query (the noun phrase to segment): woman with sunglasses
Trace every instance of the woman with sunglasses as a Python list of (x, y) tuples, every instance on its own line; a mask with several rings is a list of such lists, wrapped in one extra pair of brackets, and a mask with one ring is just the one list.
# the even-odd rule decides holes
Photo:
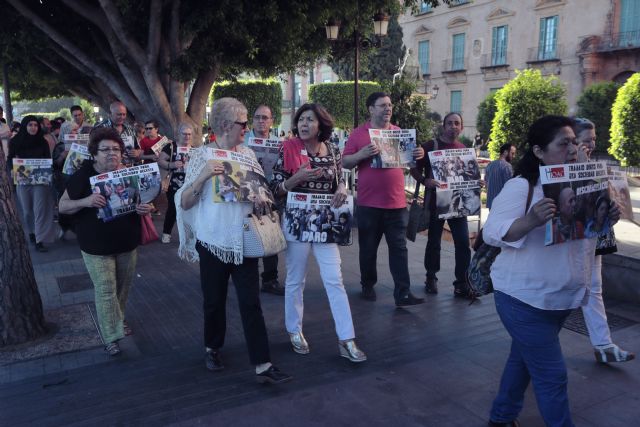
[[(243, 258), (243, 219), (252, 212), (253, 204), (239, 202), (213, 203), (214, 191), (212, 177), (226, 173), (221, 161), (208, 160), (208, 152), (211, 148), (234, 151), (255, 158), (252, 150), (242, 145), (247, 127), (247, 108), (237, 99), (225, 97), (215, 101), (211, 109), (210, 124), (217, 137), (215, 142), (193, 150), (186, 171), (184, 184), (177, 192), (175, 197), (178, 230), (180, 238), (179, 257), (194, 262), (199, 260), (201, 287), (203, 296), (205, 360), (206, 368), (211, 371), (219, 371), (225, 368), (220, 353), (225, 341), (226, 323), (226, 301), (229, 277), (231, 277), (236, 290), (246, 343), (251, 364), (255, 366), (256, 380), (260, 383), (278, 384), (292, 379), (272, 365), (266, 328), (259, 297), (258, 258)], [(261, 200), (257, 200), (255, 208), (263, 208)]]
[[(613, 343), (602, 296), (602, 255), (616, 252), (615, 236), (612, 226), (603, 227), (605, 221), (610, 226), (610, 220), (606, 215), (609, 209), (610, 201), (604, 198), (597, 201), (594, 214), (595, 220), (592, 224), (588, 224), (586, 232), (589, 236), (594, 235), (598, 238), (591, 278), (591, 284), (588, 302), (582, 309), (590, 340), (594, 348), (594, 354), (597, 361), (602, 363), (631, 361), (635, 358), (635, 354), (622, 349)], [(574, 129), (577, 143), (582, 155), (579, 161), (588, 161), (595, 147), (596, 135), (594, 123), (584, 118), (574, 118)]]
[(137, 261), (137, 247), (141, 239), (141, 221), (138, 215), (147, 215), (152, 207), (148, 204), (138, 204), (135, 211), (137, 215), (129, 214), (116, 217), (106, 222), (98, 218), (98, 210), (110, 212), (110, 203), (114, 192), (108, 184), (101, 188), (101, 192), (93, 192), (90, 183), (90, 177), (114, 171), (122, 167), (122, 156), (125, 149), (124, 143), (116, 129), (104, 127), (95, 129), (91, 133), (87, 151), (93, 156), (93, 160), (85, 160), (80, 169), (68, 181), (67, 188), (59, 202), (59, 212), (74, 216), (76, 233), (84, 262), (95, 288), (95, 302), (101, 334), (106, 345), (105, 349), (110, 356), (115, 356), (121, 353), (118, 341), (132, 332), (125, 320), (125, 308)]

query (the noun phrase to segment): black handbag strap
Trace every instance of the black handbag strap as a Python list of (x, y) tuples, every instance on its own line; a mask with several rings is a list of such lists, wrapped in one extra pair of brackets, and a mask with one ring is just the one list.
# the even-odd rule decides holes
[(525, 215), (527, 214), (531, 204), (533, 193), (534, 186), (528, 181), (527, 181), (529, 186), (528, 193), (525, 210)]

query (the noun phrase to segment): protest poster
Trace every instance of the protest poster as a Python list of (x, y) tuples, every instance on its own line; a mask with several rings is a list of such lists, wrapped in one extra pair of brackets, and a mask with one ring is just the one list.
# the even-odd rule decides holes
[(70, 150), (73, 144), (77, 144), (86, 146), (88, 144), (90, 137), (89, 132), (85, 133), (66, 134), (62, 137), (65, 145), (65, 150)]
[(12, 172), (15, 185), (50, 185), (52, 180), (52, 159), (22, 159), (14, 158)]
[(88, 150), (88, 147), (79, 143), (72, 143), (66, 158), (62, 169), (62, 173), (68, 175), (72, 175), (78, 170), (79, 170), (84, 160), (89, 159), (92, 157)]
[(413, 157), (413, 151), (416, 147), (416, 133), (415, 129), (369, 129), (369, 135), (372, 143), (379, 147), (380, 153), (372, 158), (371, 163), (371, 168), (408, 168), (415, 167), (415, 160)]
[(608, 233), (611, 227), (608, 212), (610, 203), (609, 192), (608, 171), (605, 162), (589, 162), (544, 166), (540, 166), (540, 178), (545, 196), (554, 200), (556, 205), (556, 215), (545, 224), (545, 245), (551, 245), (577, 239), (596, 237), (600, 234)]
[(480, 190), (480, 171), (474, 150), (470, 148), (453, 149), (432, 151), (428, 153), (434, 179), (442, 184), (436, 188), (436, 209), (438, 218), (445, 219), (475, 215), (479, 215), (481, 207)]
[(350, 245), (352, 241), (351, 231), (353, 224), (353, 196), (349, 195), (341, 207), (335, 208), (330, 205), (334, 194), (322, 194), (289, 192), (287, 196), (287, 204), (282, 220), (283, 232), (287, 241), (298, 242), (327, 243), (336, 243), (340, 245)]
[(609, 167), (609, 193), (611, 200), (616, 202), (621, 214), (621, 219), (633, 220), (633, 212), (626, 172), (618, 170)]
[(174, 172), (180, 173), (184, 173), (187, 165), (189, 161), (191, 151), (194, 150), (194, 147), (188, 146), (178, 146), (175, 154), (174, 161), (180, 161), (183, 163), (183, 167), (175, 169)]
[(273, 174), (273, 169), (277, 161), (282, 142), (280, 139), (274, 138), (267, 139), (251, 137), (248, 141), (248, 145), (254, 152), (264, 172), (265, 177), (270, 180)]
[(157, 157), (166, 145), (171, 143), (171, 141), (165, 136), (164, 136), (152, 146), (151, 149)]
[(220, 175), (216, 175), (212, 177), (213, 193), (213, 202), (253, 202), (258, 199), (275, 205), (274, 197), (269, 189), (268, 184), (261, 167), (253, 155), (227, 150), (208, 148), (205, 155), (208, 160), (215, 160), (220, 162), (224, 168), (224, 172)]
[(101, 174), (90, 178), (90, 183), (93, 193), (100, 194), (106, 199), (107, 203), (105, 207), (98, 209), (98, 217), (106, 222), (123, 215), (135, 212), (136, 206), (140, 203), (150, 203), (160, 193), (161, 181), (158, 163), (150, 163)]

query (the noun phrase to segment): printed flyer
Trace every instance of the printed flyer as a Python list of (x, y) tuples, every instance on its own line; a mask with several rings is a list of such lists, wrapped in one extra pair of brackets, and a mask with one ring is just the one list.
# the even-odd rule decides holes
[(273, 169), (278, 159), (279, 152), (282, 144), (282, 141), (276, 138), (266, 139), (251, 137), (248, 141), (248, 145), (254, 152), (264, 172), (265, 177), (270, 180), (273, 174)]
[(157, 162), (127, 168), (119, 169), (115, 171), (91, 177), (90, 182), (93, 193), (100, 194), (106, 199), (107, 203), (105, 207), (98, 209), (98, 217), (106, 222), (123, 215), (135, 212), (136, 206), (140, 203), (149, 203), (159, 194), (161, 186), (161, 180)]
[(22, 159), (14, 158), (12, 172), (15, 185), (50, 185), (52, 180), (52, 159)]
[(428, 153), (434, 179), (440, 182), (442, 186), (436, 189), (436, 207), (438, 218), (443, 219), (475, 215), (479, 215), (481, 207), (480, 190), (480, 171), (474, 150), (470, 148), (439, 150)]
[(626, 172), (610, 168), (609, 169), (609, 193), (611, 200), (615, 201), (620, 209), (621, 219), (633, 220), (633, 212)]
[(372, 143), (377, 145), (381, 152), (372, 158), (371, 163), (371, 168), (410, 168), (415, 166), (415, 160), (413, 157), (413, 150), (417, 147), (416, 142), (416, 133), (415, 129), (369, 129), (370, 138)]
[(611, 226), (608, 214), (610, 204), (608, 170), (605, 162), (590, 162), (544, 166), (540, 166), (540, 178), (545, 196), (554, 200), (556, 204), (556, 215), (545, 224), (545, 245), (559, 244), (571, 240), (595, 237), (609, 232)]
[(336, 243), (343, 246), (350, 245), (352, 241), (351, 231), (353, 224), (353, 196), (349, 195), (342, 206), (338, 208), (331, 207), (332, 194), (321, 194), (288, 192), (286, 209), (283, 215), (282, 222), (283, 232), (287, 241), (297, 242), (328, 243)]
[(73, 175), (81, 166), (85, 159), (89, 159), (92, 157), (88, 150), (87, 146), (79, 143), (72, 143), (67, 156), (65, 162), (63, 166), (62, 173), (68, 175)]
[(87, 133), (67, 134), (64, 135), (63, 140), (65, 144), (65, 150), (70, 150), (73, 143), (86, 146), (90, 140), (88, 131)]
[(171, 143), (171, 141), (165, 136), (162, 137), (162, 138), (151, 147), (151, 149), (156, 156), (158, 156), (162, 150), (166, 145)]
[(273, 204), (275, 204), (274, 198), (270, 190), (262, 169), (259, 163), (253, 156), (235, 151), (207, 148), (206, 155), (208, 159), (221, 162), (224, 168), (224, 173), (220, 175), (216, 175), (212, 178), (213, 188), (213, 202), (253, 202), (257, 199)]

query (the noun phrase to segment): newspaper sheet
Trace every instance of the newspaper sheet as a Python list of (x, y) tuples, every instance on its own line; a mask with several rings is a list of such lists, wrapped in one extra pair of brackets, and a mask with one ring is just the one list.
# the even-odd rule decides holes
[(590, 162), (544, 166), (540, 166), (540, 178), (545, 196), (554, 200), (556, 205), (556, 215), (545, 224), (545, 245), (559, 244), (571, 240), (594, 237), (609, 232), (611, 227), (608, 215), (610, 202), (609, 193), (608, 171), (605, 162)]
[(79, 143), (72, 143), (66, 158), (62, 169), (62, 173), (68, 175), (73, 175), (81, 166), (84, 160), (92, 158), (88, 150), (87, 146)]
[(165, 136), (162, 137), (162, 138), (151, 147), (151, 149), (157, 157), (166, 145), (171, 143), (171, 141)]
[(224, 166), (224, 173), (220, 175), (216, 175), (212, 178), (213, 192), (213, 202), (253, 202), (257, 199), (274, 204), (276, 203), (270, 190), (262, 169), (260, 165), (254, 156), (249, 155), (234, 151), (208, 148), (206, 153), (207, 159), (219, 161)]
[(22, 159), (14, 158), (12, 172), (15, 185), (50, 185), (52, 180), (52, 159)]
[(282, 220), (283, 232), (287, 241), (297, 242), (328, 243), (336, 243), (340, 245), (350, 245), (352, 241), (351, 231), (353, 224), (353, 196), (349, 195), (343, 205), (339, 208), (330, 207), (333, 194), (321, 194), (288, 192), (286, 208)]
[(416, 147), (416, 133), (415, 129), (369, 129), (370, 138), (372, 143), (377, 145), (381, 152), (372, 158), (371, 163), (371, 168), (410, 168), (415, 166), (415, 160), (413, 157), (413, 151)]
[(433, 174), (433, 178), (441, 183), (441, 187), (436, 188), (436, 207), (438, 218), (445, 219), (479, 214), (481, 209), (480, 188), (480, 171), (474, 150), (470, 148), (430, 151), (428, 154)]
[(264, 172), (265, 177), (269, 180), (272, 178), (273, 173), (273, 169), (278, 159), (279, 152), (282, 144), (282, 140), (275, 138), (267, 139), (251, 137), (248, 141), (248, 145), (254, 152)]
[(107, 203), (105, 207), (98, 209), (98, 217), (106, 222), (123, 215), (135, 212), (136, 206), (140, 203), (149, 203), (160, 193), (161, 179), (157, 162), (127, 168), (119, 169), (115, 171), (90, 177), (90, 182), (93, 193), (101, 194), (106, 199)]
[[(69, 150), (74, 143), (86, 146), (89, 141), (89, 133), (92, 128), (89, 128), (89, 132), (83, 133), (69, 134), (65, 134), (63, 138), (65, 145), (65, 150)], [(83, 130), (86, 128), (82, 128)]]
[(633, 212), (626, 172), (610, 168), (609, 169), (609, 193), (611, 200), (615, 201), (620, 209), (621, 219), (633, 220)]

